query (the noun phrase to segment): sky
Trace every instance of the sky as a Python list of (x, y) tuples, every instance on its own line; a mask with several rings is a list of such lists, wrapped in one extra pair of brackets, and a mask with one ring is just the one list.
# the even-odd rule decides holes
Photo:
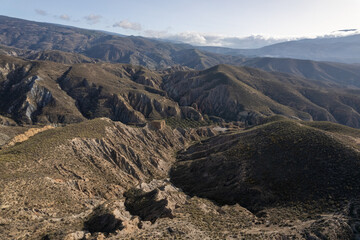
[(43, 22), (47, 22), (119, 33), (126, 35), (139, 35), (147, 37), (164, 38), (176, 41), (180, 41), (196, 45), (208, 45), (247, 48), (261, 46), (286, 40), (335, 34), (344, 29), (360, 29), (360, 0), (126, 0), (55, 0), (0, 0), (0, 15), (2, 15)]

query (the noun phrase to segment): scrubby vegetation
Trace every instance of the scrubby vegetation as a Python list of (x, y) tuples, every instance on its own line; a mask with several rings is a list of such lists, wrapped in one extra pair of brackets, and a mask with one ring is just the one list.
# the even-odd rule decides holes
[[(303, 125), (296, 121), (283, 120), (267, 123), (240, 133), (215, 137), (211, 140), (205, 141), (190, 148), (185, 152), (178, 155), (179, 162), (173, 168), (171, 173), (172, 181), (187, 192), (198, 196), (211, 198), (223, 204), (230, 204), (239, 203), (243, 206), (256, 211), (274, 204), (281, 204), (314, 201), (320, 204), (324, 210), (330, 205), (336, 206), (338, 202), (356, 196), (360, 189), (360, 174), (357, 170), (360, 166), (360, 157), (359, 152), (344, 144), (344, 140), (318, 129)], [(333, 201), (334, 204), (321, 204), (324, 199), (326, 203)]]
[(47, 153), (51, 154), (51, 151), (54, 147), (64, 143), (68, 140), (75, 138), (97, 138), (99, 139), (105, 136), (105, 130), (106, 126), (109, 126), (109, 122), (104, 119), (95, 119), (76, 124), (69, 125), (65, 127), (60, 127), (42, 132), (30, 138), (26, 141), (22, 143), (19, 143), (14, 146), (5, 149), (0, 152), (0, 161), (20, 161), (25, 158), (34, 159), (38, 157), (40, 153)]
[(207, 118), (206, 120), (202, 121), (198, 121), (191, 119), (188, 118), (184, 119), (172, 117), (173, 118), (167, 118), (166, 120), (166, 124), (172, 128), (176, 128), (178, 127), (186, 129), (187, 128), (195, 128), (203, 126), (208, 126), (212, 124), (214, 124), (215, 123)]

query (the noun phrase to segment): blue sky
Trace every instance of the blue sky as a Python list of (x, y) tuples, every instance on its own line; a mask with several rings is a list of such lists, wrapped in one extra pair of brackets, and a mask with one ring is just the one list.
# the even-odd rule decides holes
[(129, 35), (140, 35), (150, 37), (158, 37), (178, 40), (200, 45), (223, 45), (251, 35), (251, 39), (274, 41), (274, 38), (294, 38), (324, 35), (340, 29), (356, 28), (360, 27), (360, 0), (241, 0), (130, 0), (126, 1), (120, 0), (86, 0), (64, 0), (60, 1), (48, 0), (1, 0), (0, 14), (8, 16), (38, 21), (57, 23), (85, 28), (104, 30)]

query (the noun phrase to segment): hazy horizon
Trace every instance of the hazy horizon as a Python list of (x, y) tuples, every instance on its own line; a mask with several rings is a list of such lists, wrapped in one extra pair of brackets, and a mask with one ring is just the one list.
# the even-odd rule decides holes
[(123, 1), (106, 0), (101, 3), (94, 1), (70, 1), (66, 0), (58, 3), (42, 0), (32, 2), (30, 8), (25, 0), (14, 1), (4, 0), (0, 14), (5, 16), (21, 18), (29, 20), (67, 25), (83, 28), (106, 31), (115, 33), (165, 39), (203, 46), (218, 46), (238, 48), (254, 48), (289, 40), (321, 36), (357, 33), (357, 31), (343, 32), (337, 30), (357, 29), (360, 18), (357, 12), (360, 7), (360, 2), (355, 0), (335, 1), (315, 0), (295, 1), (275, 0), (271, 1), (257, 0), (251, 2), (230, 0), (224, 1), (212, 0), (186, 1), (170, 1), (156, 0), (149, 2), (141, 0), (131, 2)]

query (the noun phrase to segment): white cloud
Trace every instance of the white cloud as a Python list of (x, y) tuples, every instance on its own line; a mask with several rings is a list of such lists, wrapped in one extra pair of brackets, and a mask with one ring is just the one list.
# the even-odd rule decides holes
[(119, 27), (125, 29), (133, 30), (138, 31), (140, 31), (142, 28), (141, 24), (133, 22), (127, 21), (128, 20), (123, 20), (119, 22), (115, 22), (117, 23), (113, 24), (113, 27)]
[(100, 20), (102, 17), (101, 15), (97, 15), (91, 14), (89, 15), (84, 17), (88, 24), (92, 25), (100, 22)]
[(39, 9), (35, 9), (35, 11), (38, 15), (45, 16), (47, 15), (47, 12), (43, 10)]
[(334, 31), (329, 34), (327, 34), (323, 36), (319, 36), (316, 38), (325, 38), (338, 37), (342, 37), (358, 34), (360, 34), (360, 30), (358, 29), (343, 29), (335, 31)]
[(66, 21), (70, 21), (70, 16), (66, 14), (63, 14), (59, 16), (59, 18)]
[(214, 35), (204, 34), (196, 32), (185, 32), (174, 34), (172, 34), (166, 31), (161, 31), (147, 30), (143, 32), (145, 36), (155, 38), (159, 38), (177, 42), (185, 43), (198, 46), (217, 46), (233, 48), (240, 48), (244, 49), (249, 48), (259, 48), (264, 46), (286, 41), (294, 39), (276, 38), (266, 37), (258, 35), (251, 36), (247, 37), (232, 37), (220, 35)]
[(194, 45), (208, 45), (209, 43), (209, 42), (206, 37), (206, 36), (200, 33), (194, 32), (183, 32), (181, 33), (180, 33), (169, 36), (168, 40), (178, 41)]

